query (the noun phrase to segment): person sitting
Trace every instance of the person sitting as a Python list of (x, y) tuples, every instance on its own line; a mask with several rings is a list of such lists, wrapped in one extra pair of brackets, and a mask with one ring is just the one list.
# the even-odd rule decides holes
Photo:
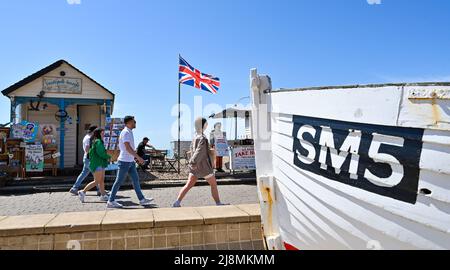
[(155, 150), (155, 148), (151, 145), (149, 143), (149, 139), (146, 137), (145, 136), (140, 144), (139, 142), (139, 144), (136, 151), (137, 151), (137, 155), (141, 157), (145, 162), (145, 163), (143, 166), (144, 169), (149, 169), (150, 159), (150, 155), (146, 154), (146, 147), (153, 149), (151, 150)]

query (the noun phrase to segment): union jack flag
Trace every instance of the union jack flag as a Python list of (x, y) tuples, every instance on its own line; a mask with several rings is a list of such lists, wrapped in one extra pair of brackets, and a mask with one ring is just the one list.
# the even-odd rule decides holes
[(179, 82), (183, 84), (189, 85), (202, 90), (207, 91), (211, 93), (216, 94), (220, 86), (220, 82), (219, 78), (203, 73), (193, 67), (185, 60), (180, 56), (179, 59)]

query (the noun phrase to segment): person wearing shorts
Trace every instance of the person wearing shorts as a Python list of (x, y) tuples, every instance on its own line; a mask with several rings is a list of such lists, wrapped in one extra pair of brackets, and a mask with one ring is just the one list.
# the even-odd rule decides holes
[(173, 203), (173, 207), (181, 207), (181, 202), (190, 189), (195, 186), (198, 178), (204, 178), (209, 184), (211, 188), (211, 193), (216, 205), (226, 205), (220, 201), (216, 178), (215, 179), (214, 171), (209, 152), (209, 145), (208, 140), (204, 134), (204, 132), (208, 125), (206, 118), (196, 118), (195, 123), (196, 135), (191, 145), (191, 151), (192, 155), (188, 163), (189, 173), (188, 181), (184, 187), (180, 191), (176, 201)]
[(104, 136), (104, 130), (98, 127), (93, 133), (90, 143), (90, 147), (88, 155), (90, 162), (89, 166), (90, 170), (94, 175), (94, 181), (90, 182), (83, 190), (78, 192), (79, 199), (83, 203), (85, 202), (85, 198), (86, 192), (93, 188), (93, 187), (98, 186), (101, 194), (100, 197), (100, 201), (107, 202), (109, 198), (105, 190), (104, 180), (105, 176), (105, 169), (108, 165), (111, 158), (111, 156), (107, 154), (107, 152), (104, 146), (103, 138)]

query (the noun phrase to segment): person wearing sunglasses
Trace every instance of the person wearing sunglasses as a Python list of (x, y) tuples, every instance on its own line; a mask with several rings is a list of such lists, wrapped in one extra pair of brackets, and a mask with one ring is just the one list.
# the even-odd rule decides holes
[(119, 144), (120, 154), (118, 158), (118, 171), (116, 179), (113, 185), (109, 199), (107, 203), (107, 208), (121, 208), (124, 206), (115, 200), (118, 191), (125, 180), (127, 175), (130, 175), (134, 189), (141, 205), (144, 206), (148, 206), (152, 204), (153, 199), (151, 198), (146, 199), (142, 192), (136, 167), (136, 162), (141, 165), (143, 165), (145, 161), (139, 156), (135, 150), (133, 131), (136, 127), (136, 122), (133, 116), (127, 116), (124, 118), (125, 128), (121, 132), (119, 138)]

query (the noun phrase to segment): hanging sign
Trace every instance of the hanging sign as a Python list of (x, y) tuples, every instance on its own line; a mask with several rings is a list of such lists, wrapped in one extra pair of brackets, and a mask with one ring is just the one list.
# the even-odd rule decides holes
[(81, 94), (82, 92), (82, 79), (80, 78), (76, 78), (56, 77), (44, 77), (43, 80), (43, 89), (45, 92), (52, 93), (56, 93), (77, 94)]

